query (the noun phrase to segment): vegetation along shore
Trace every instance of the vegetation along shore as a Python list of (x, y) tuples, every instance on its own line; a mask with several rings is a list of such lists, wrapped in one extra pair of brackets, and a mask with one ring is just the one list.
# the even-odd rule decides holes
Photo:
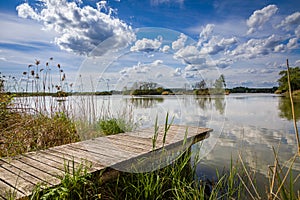
[[(28, 66), (28, 70), (22, 74), (27, 80), (22, 86), (22, 91), (12, 91), (13, 86), (7, 82), (7, 77), (1, 75), (0, 80), (0, 158), (6, 158), (32, 151), (36, 151), (95, 137), (100, 137), (134, 130), (138, 125), (132, 118), (133, 112), (130, 108), (121, 113), (117, 117), (110, 112), (109, 108), (102, 108), (101, 116), (93, 116), (96, 105), (92, 96), (99, 95), (128, 94), (133, 95), (160, 95), (183, 94), (210, 95), (222, 95), (230, 93), (265, 93), (288, 94), (292, 92), (295, 96), (299, 96), (300, 86), (300, 67), (292, 68), (280, 72), (281, 77), (278, 81), (280, 87), (266, 88), (252, 88), (240, 87), (228, 89), (225, 82), (225, 78), (222, 74), (209, 88), (202, 80), (196, 84), (192, 90), (180, 89), (167, 89), (159, 86), (154, 83), (137, 83), (137, 87), (128, 90), (88, 93), (67, 91), (73, 86), (65, 84), (67, 77), (60, 65), (56, 64), (58, 78), (56, 84), (52, 77), (55, 71), (49, 69), (51, 58), (42, 69), (40, 61), (36, 61), (34, 65)], [(300, 174), (293, 174), (293, 165), (299, 158), (300, 152), (298, 143), (297, 151), (290, 160), (281, 161), (277, 148), (273, 147), (274, 163), (269, 164), (269, 184), (265, 185), (263, 192), (257, 187), (255, 170), (246, 166), (241, 152), (238, 159), (232, 160), (230, 166), (225, 166), (223, 171), (216, 170), (215, 175), (216, 179), (201, 179), (196, 176), (197, 165), (202, 160), (196, 156), (201, 149), (183, 152), (178, 160), (166, 167), (155, 171), (142, 173), (132, 173), (118, 172), (115, 178), (103, 182), (103, 175), (111, 168), (93, 174), (87, 173), (87, 169), (94, 166), (82, 166), (70, 171), (66, 167), (64, 175), (60, 177), (61, 185), (45, 189), (42, 185), (37, 185), (30, 199), (267, 199), (300, 199), (300, 191), (294, 186), (299, 185)], [(44, 96), (59, 97), (66, 100), (71, 95), (80, 96), (84, 95), (88, 96), (88, 107), (80, 107), (81, 117), (76, 116), (74, 105), (60, 102), (55, 100), (48, 102)], [(153, 138), (155, 138), (155, 132), (157, 125), (166, 127), (174, 122), (168, 118), (168, 113), (164, 124), (153, 123)], [(14, 191), (7, 191), (6, 199), (15, 199)], [(299, 135), (294, 114), (295, 136)], [(82, 136), (81, 132), (87, 132), (91, 130), (89, 136)], [(293, 96), (289, 96), (289, 97), (293, 106)], [(87, 99), (82, 99), (81, 105)], [(296, 109), (292, 106), (292, 112)], [(167, 128), (164, 134), (168, 134)]]

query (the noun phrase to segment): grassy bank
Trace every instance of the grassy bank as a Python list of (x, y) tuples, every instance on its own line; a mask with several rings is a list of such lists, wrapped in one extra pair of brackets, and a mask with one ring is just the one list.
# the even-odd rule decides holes
[(35, 150), (45, 149), (51, 147), (79, 141), (79, 139), (74, 122), (63, 112), (58, 112), (47, 115), (39, 112), (35, 112), (32, 114), (26, 109), (14, 109), (11, 96), (5, 94), (5, 95), (0, 94), (1, 101), (0, 114), (0, 130), (1, 128), (0, 137), (0, 157), (12, 156)]

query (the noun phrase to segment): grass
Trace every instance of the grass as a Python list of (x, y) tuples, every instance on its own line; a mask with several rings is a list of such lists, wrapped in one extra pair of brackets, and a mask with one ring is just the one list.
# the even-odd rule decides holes
[(57, 113), (51, 117), (41, 114), (36, 115), (32, 115), (25, 113), (21, 113), (9, 111), (5, 116), (2, 116), (1, 130), (0, 135), (1, 140), (0, 149), (0, 157), (12, 156), (35, 150), (45, 149), (51, 147), (69, 143), (75, 142), (79, 140), (75, 127), (74, 123), (63, 113)]
[[(0, 157), (12, 156), (30, 151), (38, 150), (69, 143), (79, 141), (79, 136), (76, 130), (75, 124), (71, 119), (70, 114), (71, 108), (62, 103), (57, 101), (52, 97), (49, 103), (44, 96), (48, 94), (59, 94), (64, 93), (66, 76), (63, 71), (59, 63), (56, 69), (52, 66), (53, 58), (51, 58), (43, 66), (39, 60), (35, 60), (34, 64), (28, 65), (27, 71), (24, 70), (21, 81), (8, 81), (11, 79), (16, 80), (15, 77), (7, 76), (3, 76), (0, 72)], [(19, 97), (14, 99), (15, 95), (11, 95), (10, 91), (6, 93), (7, 88), (14, 89), (14, 93), (19, 93)], [(54, 82), (54, 72), (57, 71), (59, 76), (58, 83)], [(65, 100), (63, 96), (60, 100)], [(42, 93), (42, 96), (37, 95)]]
[[(228, 172), (220, 174), (217, 172), (218, 181), (204, 181), (196, 178), (196, 168), (200, 160), (198, 157), (192, 157), (197, 154), (192, 153), (188, 146), (176, 160), (166, 167), (162, 168), (158, 167), (158, 170), (142, 173), (138, 172), (134, 173), (120, 172), (117, 178), (108, 181), (103, 184), (102, 173), (92, 175), (87, 173), (88, 168), (79, 167), (78, 169), (74, 169), (74, 163), (72, 172), (70, 172), (69, 167), (65, 167), (65, 175), (61, 177), (62, 183), (57, 186), (43, 190), (38, 186), (30, 199), (179, 199), (215, 199), (219, 198), (224, 199), (238, 199), (243, 197), (243, 189), (241, 182), (237, 177), (244, 177), (244, 174), (241, 174), (239, 169), (232, 164)], [(170, 125), (167, 115), (164, 127), (164, 137), (167, 136)], [(158, 125), (156, 122), (155, 129), (157, 133)]]
[(219, 178), (216, 182), (202, 181), (195, 178), (196, 166), (198, 162), (191, 163), (192, 154), (190, 150), (183, 152), (179, 158), (167, 167), (154, 171), (143, 173), (129, 173), (121, 172), (116, 178), (104, 183), (102, 181), (102, 171), (98, 174), (91, 174), (87, 173), (90, 166), (85, 167), (81, 166), (75, 170), (73, 162), (73, 170), (70, 171), (68, 164), (65, 168), (65, 175), (61, 177), (61, 184), (52, 188), (42, 189), (42, 186), (37, 186), (30, 199), (176, 199), (180, 200), (201, 199), (239, 199), (243, 197), (243, 189), (240, 182), (237, 177), (239, 171), (232, 165), (229, 172), (218, 176)]
[(126, 122), (126, 120), (122, 118), (109, 118), (105, 119), (105, 118), (99, 120), (97, 125), (100, 131), (105, 135), (110, 135), (114, 134), (127, 132), (132, 130), (133, 128), (130, 123)]
[[(231, 164), (229, 168), (223, 172), (216, 171), (217, 180), (200, 179), (196, 178), (196, 167), (200, 160), (192, 157), (192, 152), (188, 149), (175, 161), (168, 166), (158, 170), (142, 173), (129, 173), (121, 172), (116, 179), (103, 183), (102, 172), (95, 174), (88, 173), (91, 166), (82, 165), (76, 169), (73, 163), (65, 163), (65, 174), (59, 178), (62, 180), (60, 185), (50, 188), (44, 189), (43, 185), (38, 185), (30, 199), (179, 199), (262, 199), (265, 195), (270, 200), (275, 200), (280, 199), (287, 200), (300, 199), (300, 191), (295, 191), (295, 185), (299, 184), (300, 175), (293, 174), (293, 166), (296, 159), (299, 159), (299, 142), (298, 143), (298, 151), (289, 161), (281, 161), (278, 155), (280, 150), (273, 148), (274, 161), (273, 165), (268, 166), (269, 170), (269, 182), (264, 194), (258, 192), (254, 174), (245, 165), (241, 156), (235, 162), (231, 159)], [(13, 109), (14, 105), (12, 101), (14, 97), (0, 92), (0, 130), (0, 157), (17, 155), (29, 151), (47, 148), (77, 141), (81, 138), (76, 130), (76, 124), (69, 116), (65, 110), (53, 110), (48, 114), (42, 114), (43, 107), (36, 107), (33, 114), (28, 113), (26, 109), (17, 110)], [(123, 117), (115, 117), (112, 115), (104, 115), (94, 123), (97, 118), (93, 112), (91, 124), (96, 126), (96, 128), (106, 135), (119, 133), (132, 130), (134, 126), (131, 120), (133, 116), (129, 116), (128, 121)], [(157, 118), (156, 120), (152, 141), (153, 149), (155, 149), (158, 130)], [(170, 127), (169, 118), (167, 113), (164, 129), (164, 141)], [(38, 79), (33, 79), (32, 86), (37, 92), (46, 89), (41, 89)], [(91, 107), (87, 111), (90, 113), (95, 110), (96, 105), (90, 103)], [(299, 141), (296, 122), (294, 120), (296, 140)], [(292, 111), (294, 110), (292, 97), (290, 96)], [(8, 194), (8, 199), (14, 199), (13, 194)], [(44, 81), (48, 80), (46, 75)], [(39, 105), (43, 105), (42, 101)]]
[(88, 199), (100, 197), (97, 193), (97, 189), (92, 179), (92, 174), (87, 173), (91, 166), (86, 166), (81, 164), (76, 170), (75, 166), (74, 161), (70, 163), (71, 162), (65, 163), (65, 172), (64, 176), (60, 176), (61, 184), (58, 186), (44, 189), (42, 185), (38, 185), (30, 198), (31, 200), (46, 199), (58, 199), (56, 200), (65, 199)]

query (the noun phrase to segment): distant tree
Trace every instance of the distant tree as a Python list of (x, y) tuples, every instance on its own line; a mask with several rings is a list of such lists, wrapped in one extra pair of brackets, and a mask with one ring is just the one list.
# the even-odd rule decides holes
[(198, 82), (195, 83), (194, 88), (197, 89), (206, 89), (207, 87), (206, 83), (203, 79), (202, 81)]
[[(291, 87), (292, 91), (299, 90), (300, 88), (300, 67), (296, 67), (294, 68), (290, 68), (290, 77)], [(284, 71), (280, 71), (279, 74), (282, 77), (278, 79), (279, 87), (278, 89), (284, 92), (288, 90), (288, 83), (287, 70), (282, 70)]]
[(214, 87), (217, 89), (221, 89), (226, 88), (225, 78), (223, 74), (221, 74), (219, 78), (215, 80)]
[(226, 88), (225, 78), (223, 74), (221, 74), (219, 78), (215, 80), (215, 83), (213, 84), (214, 88), (213, 93), (218, 94), (224, 94), (224, 88)]
[(149, 82), (135, 82), (132, 87), (132, 90), (138, 90), (136, 89), (143, 90), (149, 90), (156, 89), (156, 88), (158, 84), (157, 83)]
[(4, 90), (4, 81), (1, 76), (1, 72), (0, 75), (0, 92), (3, 92)]

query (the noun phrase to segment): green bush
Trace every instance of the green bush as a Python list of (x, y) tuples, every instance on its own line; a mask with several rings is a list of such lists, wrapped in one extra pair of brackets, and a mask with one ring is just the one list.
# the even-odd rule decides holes
[(108, 119), (103, 119), (99, 120), (98, 125), (99, 125), (99, 129), (106, 135), (110, 135), (120, 133), (124, 133), (126, 130), (126, 124), (125, 120), (121, 119), (112, 118)]

